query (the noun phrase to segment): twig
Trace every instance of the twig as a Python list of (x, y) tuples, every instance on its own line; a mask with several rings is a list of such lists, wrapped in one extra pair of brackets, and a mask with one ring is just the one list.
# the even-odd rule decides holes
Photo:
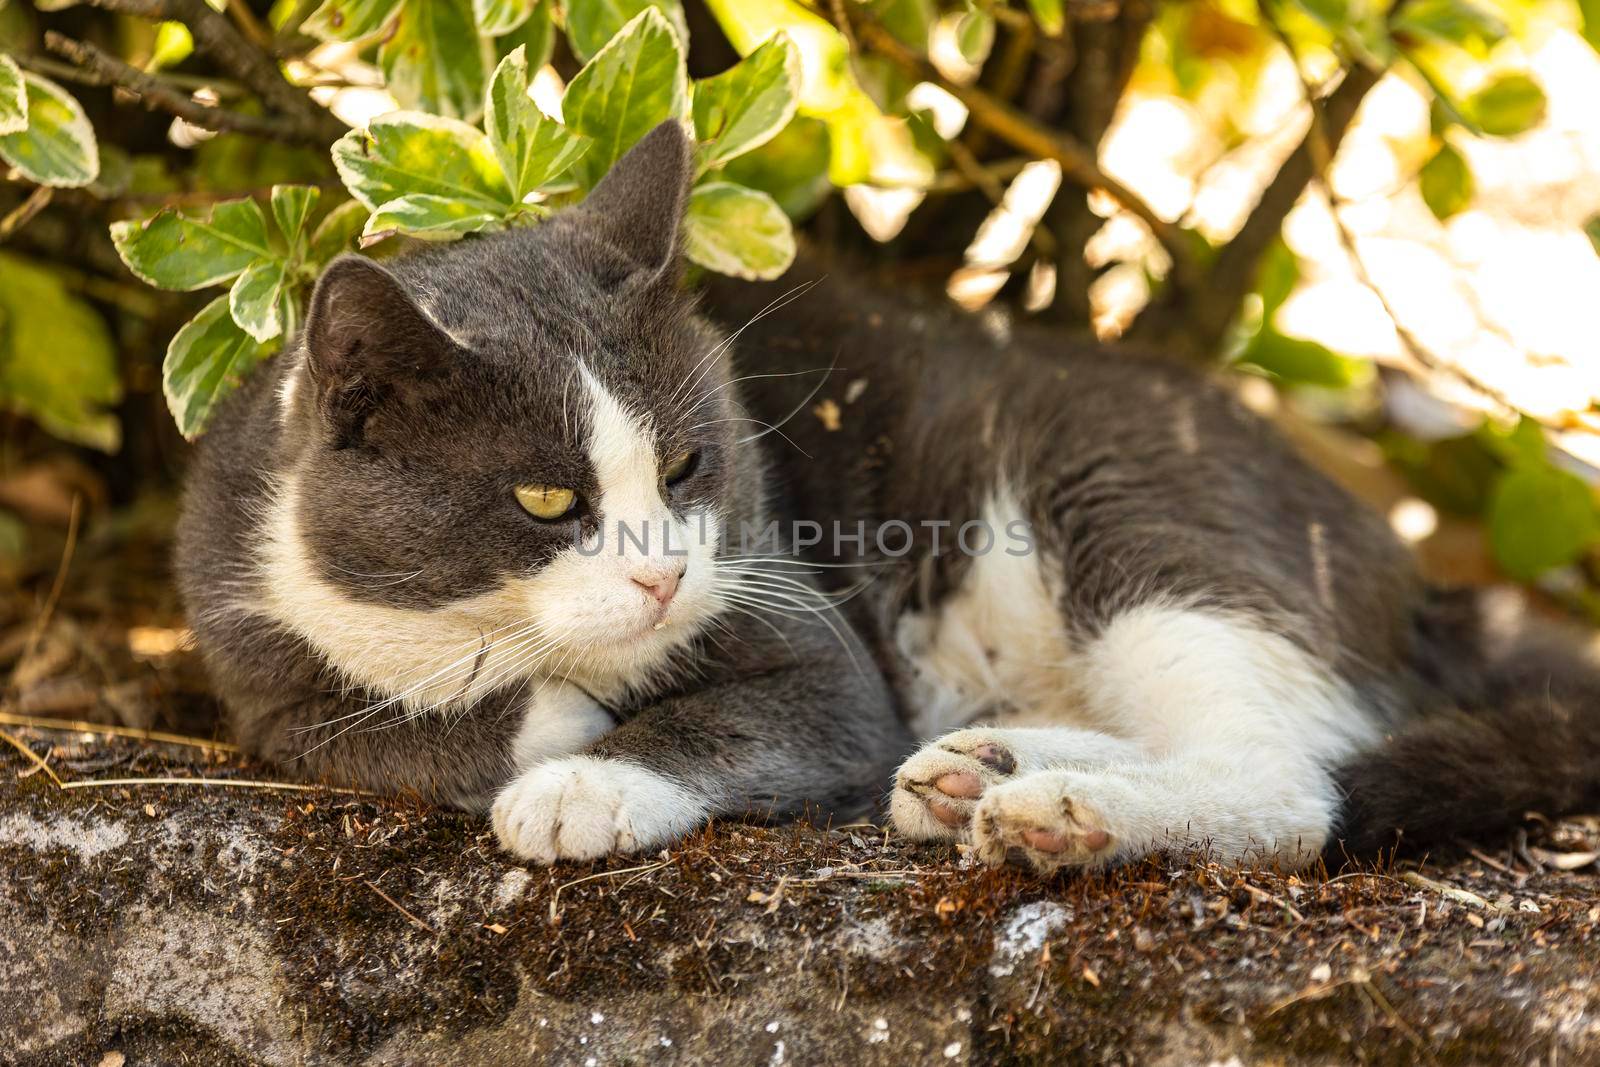
[(1087, 189), (1100, 189), (1145, 223), (1173, 260), (1169, 288), (1190, 293), (1199, 278), (1190, 247), (1179, 228), (1161, 217), (1130, 190), (1101, 171), (1092, 151), (1064, 134), (1039, 123), (979, 87), (960, 85), (943, 76), (931, 62), (915, 53), (866, 16), (858, 15), (857, 35), (867, 46), (900, 66), (915, 77), (935, 83), (962, 102), (968, 109), (969, 120), (1027, 154), (1057, 161), (1065, 179)]
[(151, 777), (147, 778), (102, 779), (69, 781), (63, 784), (63, 789), (76, 789), (145, 786), (171, 786), (228, 787), (301, 792), (324, 792), (360, 796), (375, 796), (379, 795), (359, 789), (316, 784), (243, 779), (224, 779), (200, 777)]
[(81, 515), (82, 494), (74, 493), (70, 507), (69, 525), (62, 554), (53, 583), (40, 614), (33, 627), (21, 658), (25, 660), (31, 657), (50, 621), (64, 588), (66, 577), (75, 549)]
[(573, 880), (557, 887), (551, 897), (549, 908), (549, 921), (551, 925), (557, 925), (559, 918), (558, 903), (560, 894), (566, 889), (586, 882), (628, 874), (650, 873), (667, 867), (670, 861), (659, 861), (655, 863), (628, 868), (599, 872)]
[(403, 915), (407, 919), (414, 924), (437, 937), (442, 937), (440, 932), (400, 904), (370, 880), (362, 879), (364, 884)]
[(1509, 909), (1468, 890), (1453, 886), (1427, 878), (1418, 872), (1410, 871), (1401, 875), (1401, 880), (1411, 886), (1435, 892), (1448, 899), (1459, 903), (1497, 913), (1507, 913)]
[(0, 731), (0, 740), (6, 741), (30, 760), (52, 780), (58, 788), (65, 788), (64, 784), (49, 765), (47, 761), (35, 754), (25, 742), (4, 731)]
[[(61, 62), (39, 54), (14, 54), (12, 58), (21, 66), (61, 81), (94, 86), (106, 84), (99, 76), (68, 63)], [(246, 90), (236, 82), (226, 78), (193, 75), (167, 70), (158, 75), (159, 80), (177, 90), (197, 91), (204, 88), (216, 94), (219, 99), (236, 99), (246, 95)]]
[(322, 146), (325, 141), (303, 129), (288, 126), (276, 119), (244, 114), (199, 103), (187, 95), (170, 87), (161, 80), (108, 54), (91, 44), (74, 40), (52, 30), (45, 33), (45, 47), (77, 64), (95, 84), (120, 86), (137, 96), (147, 108), (166, 111), (196, 126), (219, 132), (239, 132), (262, 138), (292, 143)]
[(238, 753), (242, 750), (236, 745), (168, 733), (112, 725), (38, 717), (0, 711), (0, 724), (63, 732), (90, 733), (205, 749), (227, 753)]
[(227, 0), (227, 13), (238, 26), (243, 35), (253, 43), (264, 50), (271, 48), (273, 38), (271, 31), (267, 29), (249, 8), (245, 0)]
[(49, 204), (53, 197), (54, 191), (52, 187), (41, 185), (34, 189), (32, 193), (17, 207), (0, 220), (0, 243), (6, 242), (18, 229), (25, 225)]
[(328, 145), (344, 133), (344, 124), (284, 78), (275, 59), (266, 51), (249, 41), (228, 18), (211, 8), (205, 0), (89, 0), (95, 7), (157, 21), (178, 21), (188, 26), (197, 48), (254, 91), (298, 137)]
[(1322, 114), (1269, 183), (1239, 231), (1219, 249), (1206, 277), (1205, 300), (1185, 304), (1182, 294), (1166, 291), (1136, 318), (1125, 336), (1137, 341), (1168, 348), (1195, 361), (1210, 361), (1254, 281), (1260, 259), (1282, 230), (1283, 222), (1315, 175), (1314, 158), (1335, 153), (1365, 96), (1381, 79), (1383, 72), (1358, 63), (1347, 69), (1342, 80), (1322, 101), (1311, 104)]
[(1437, 1065), (1439, 1061), (1415, 1029), (1401, 1017), (1385, 995), (1376, 986), (1369, 975), (1365, 975), (1355, 983), (1358, 987), (1374, 1005), (1378, 1007), (1402, 1033), (1427, 1063)]
[[(1302, 924), (1306, 921), (1305, 916), (1294, 907), (1290, 902), (1268, 891), (1253, 885), (1241, 879), (1237, 884), (1257, 900), (1261, 900), (1275, 905), (1283, 910), (1297, 922)], [(1217, 886), (1225, 891), (1229, 888), (1218, 877)]]

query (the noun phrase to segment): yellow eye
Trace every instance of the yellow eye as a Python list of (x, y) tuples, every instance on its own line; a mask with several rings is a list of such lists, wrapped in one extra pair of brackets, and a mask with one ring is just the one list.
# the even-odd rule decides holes
[(515, 490), (515, 496), (522, 507), (532, 515), (542, 520), (552, 520), (560, 518), (571, 511), (576, 501), (576, 494), (572, 489), (560, 487), (540, 485), (520, 485)]
[(672, 458), (661, 473), (663, 481), (670, 484), (680, 480), (687, 475), (697, 455), (692, 452), (684, 452)]

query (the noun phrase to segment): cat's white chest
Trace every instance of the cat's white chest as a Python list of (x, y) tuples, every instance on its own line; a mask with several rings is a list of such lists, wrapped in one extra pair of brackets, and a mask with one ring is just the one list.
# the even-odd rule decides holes
[[(978, 720), (1015, 724), (1076, 722), (1080, 717), (1071, 644), (1059, 610), (1059, 573), (1053, 562), (1036, 548), (1016, 555), (997, 545), (991, 552), (972, 558), (959, 586), (931, 610), (904, 613), (895, 624), (895, 644), (902, 661), (901, 696), (910, 713), (910, 727), (926, 739)], [(991, 507), (985, 517), (1005, 526), (1007, 509)]]

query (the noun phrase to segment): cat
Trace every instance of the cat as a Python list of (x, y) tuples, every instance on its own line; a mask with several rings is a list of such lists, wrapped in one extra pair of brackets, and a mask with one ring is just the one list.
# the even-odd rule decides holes
[(1224, 860), (1303, 866), (1325, 852), (1501, 829), (1528, 809), (1563, 810), (1600, 792), (1600, 675), (1569, 637), (1523, 623), (1479, 594), (1429, 589), (1387, 526), (1314, 471), (1225, 389), (1191, 369), (877, 289), (849, 270), (807, 256), (778, 284), (711, 279), (698, 297), (683, 290), (681, 222), (694, 169), (692, 141), (672, 122), (645, 135), (581, 204), (537, 225), (386, 261), (339, 258), (318, 281), (299, 342), (224, 401), (195, 454), (178, 535), (178, 576), (199, 646), (240, 741), (299, 774), (485, 812), (509, 853), (539, 863), (661, 848), (716, 816), (856, 815), (887, 793), (890, 822), (911, 840), (966, 842), (983, 863), (1020, 862), (1040, 872), (1117, 864), (1166, 848), (1206, 848)]

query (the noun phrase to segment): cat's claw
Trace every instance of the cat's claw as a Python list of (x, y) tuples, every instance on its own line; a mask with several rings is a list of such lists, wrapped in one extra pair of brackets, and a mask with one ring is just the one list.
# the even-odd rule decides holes
[(990, 790), (976, 806), (972, 817), (972, 839), (978, 860), (994, 867), (1011, 860), (1045, 875), (1063, 867), (1089, 868), (1106, 866), (1120, 859), (1121, 846), (1126, 846), (1111, 818), (1115, 798), (1103, 795), (1089, 784), (1098, 780), (1115, 792), (1116, 783), (1081, 774), (1046, 771), (1028, 775)]
[(1006, 780), (1016, 771), (1016, 760), (1010, 749), (987, 730), (971, 729), (955, 731), (923, 746), (903, 764), (897, 774), (890, 813), (897, 830), (912, 840), (966, 840), (972, 811), (988, 788)]
[(701, 805), (680, 786), (658, 774), (629, 763), (589, 757), (572, 757), (543, 763), (524, 772), (501, 791), (492, 808), (493, 827), (502, 847), (519, 858), (547, 865), (562, 860), (584, 860), (660, 847), (694, 826), (704, 815)]

